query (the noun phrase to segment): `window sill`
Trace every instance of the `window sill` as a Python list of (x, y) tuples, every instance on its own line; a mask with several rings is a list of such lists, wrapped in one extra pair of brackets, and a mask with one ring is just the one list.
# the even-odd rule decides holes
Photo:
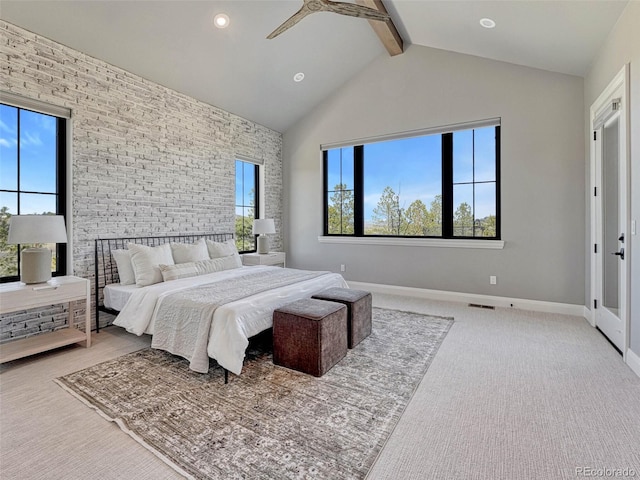
[(368, 245), (403, 246), (420, 247), (464, 248), (479, 249), (503, 249), (506, 241), (498, 240), (443, 239), (429, 238), (419, 238), (359, 237), (337, 236), (318, 236), (318, 243), (339, 244)]

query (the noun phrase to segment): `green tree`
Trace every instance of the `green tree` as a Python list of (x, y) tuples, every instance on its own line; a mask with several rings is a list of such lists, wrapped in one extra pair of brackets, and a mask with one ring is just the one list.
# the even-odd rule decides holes
[(418, 199), (411, 203), (404, 213), (404, 219), (403, 223), (405, 226), (404, 231), (404, 235), (413, 236), (424, 236), (428, 235), (430, 219), (430, 213), (426, 206), (422, 201)]
[(475, 236), (490, 237), (496, 237), (496, 215), (490, 215), (476, 222), (476, 229)]
[(14, 276), (18, 275), (17, 258), (17, 245), (11, 245), (7, 243), (9, 227), (9, 220), (11, 216), (6, 206), (0, 207), (0, 276)]
[(424, 235), (429, 236), (442, 236), (442, 195), (436, 195), (432, 201), (430, 205), (425, 231)]
[(249, 193), (250, 201), (250, 208), (247, 209), (247, 215), (236, 215), (235, 220), (235, 240), (238, 251), (249, 251), (255, 249), (255, 238), (252, 232), (253, 227), (255, 200), (255, 192), (253, 188)]
[(376, 207), (373, 211), (372, 219), (373, 223), (372, 233), (392, 235), (401, 235), (404, 223), (403, 219), (404, 213), (404, 209), (400, 207), (400, 197), (391, 187), (387, 186), (384, 190)]
[(328, 210), (328, 234), (354, 234), (354, 197), (353, 190), (347, 188), (346, 184), (339, 184), (334, 187), (333, 195), (332, 193)]
[(474, 223), (472, 210), (468, 203), (462, 202), (455, 211), (454, 216), (454, 221), (453, 225), (454, 229), (454, 236), (466, 236), (471, 237), (474, 233)]
[(236, 248), (240, 251), (252, 250), (254, 245), (254, 236), (252, 235), (253, 217), (248, 216), (236, 215), (235, 221), (236, 241)]

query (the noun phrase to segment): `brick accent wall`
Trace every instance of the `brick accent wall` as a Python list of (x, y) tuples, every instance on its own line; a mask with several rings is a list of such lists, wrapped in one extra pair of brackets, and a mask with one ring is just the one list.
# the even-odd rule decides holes
[[(273, 250), (282, 250), (282, 134), (157, 84), (97, 59), (0, 20), (0, 90), (70, 108), (72, 112), (72, 178), (73, 274), (91, 279), (93, 289), (93, 239), (98, 238), (159, 234), (213, 232), (229, 232), (234, 230), (234, 177), (236, 155), (264, 161), (266, 217), (275, 219), (277, 234), (270, 239)], [(1, 317), (2, 341), (46, 330), (65, 315), (62, 311), (54, 313), (38, 311)]]

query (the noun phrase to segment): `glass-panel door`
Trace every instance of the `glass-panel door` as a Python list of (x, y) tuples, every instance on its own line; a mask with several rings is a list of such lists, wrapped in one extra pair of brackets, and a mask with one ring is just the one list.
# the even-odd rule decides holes
[(602, 129), (603, 140), (602, 145), (603, 151), (602, 174), (602, 221), (603, 229), (602, 233), (603, 239), (603, 273), (602, 277), (603, 289), (602, 305), (617, 317), (619, 313), (619, 290), (620, 260), (616, 254), (622, 248), (620, 239), (621, 231), (619, 223), (619, 156), (618, 152), (619, 122), (616, 118), (612, 123)]

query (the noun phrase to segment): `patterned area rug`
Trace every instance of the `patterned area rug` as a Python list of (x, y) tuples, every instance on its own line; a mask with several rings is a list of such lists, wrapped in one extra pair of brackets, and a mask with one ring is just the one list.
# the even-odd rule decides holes
[(305, 478), (332, 479), (361, 479), (365, 477), (423, 377), (454, 319), (398, 311), (373, 308), (373, 334), (347, 353), (346, 357), (320, 379), (273, 365), (271, 361), (270, 337), (263, 336), (248, 349), (242, 376), (230, 375), (229, 384), (223, 384), (223, 371), (213, 360), (209, 373), (199, 374), (189, 370), (187, 361), (158, 350), (147, 349), (126, 355), (60, 378), (56, 382), (111, 421), (115, 421), (126, 432), (186, 477), (201, 479), (291, 479)]

